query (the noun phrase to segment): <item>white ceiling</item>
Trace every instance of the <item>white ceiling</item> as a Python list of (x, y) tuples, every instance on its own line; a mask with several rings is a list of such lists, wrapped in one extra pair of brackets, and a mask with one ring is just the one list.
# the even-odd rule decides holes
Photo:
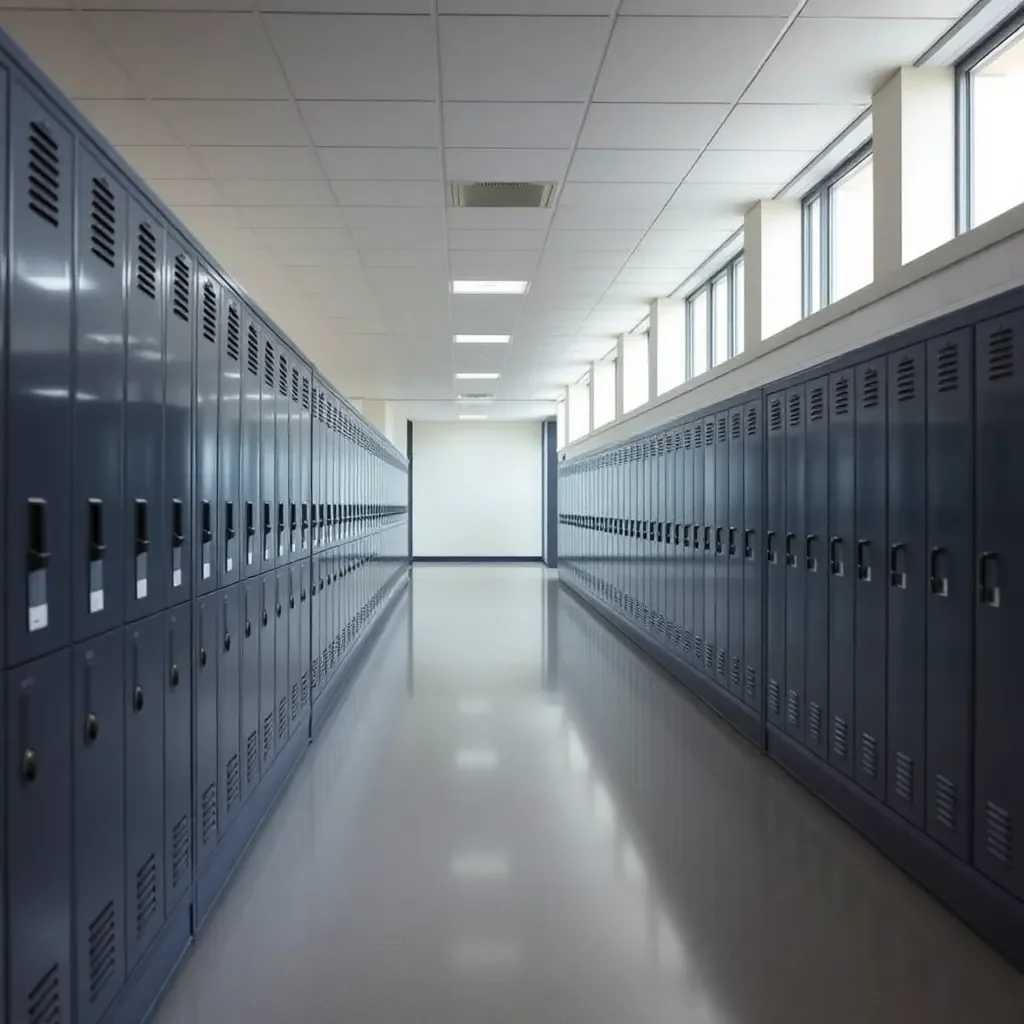
[[(452, 418), (458, 393), (486, 391), (497, 399), (483, 410), (495, 418), (549, 415), (555, 395), (645, 315), (647, 302), (674, 289), (741, 225), (744, 211), (757, 199), (771, 196), (859, 113), (891, 70), (916, 58), (971, 4), (962, 0), (600, 0), (0, 0), (0, 23), (33, 55), (256, 300), (349, 396), (397, 400), (415, 418)], [(556, 180), (561, 188), (555, 210), (446, 210), (446, 179)], [(449, 295), (451, 277), (528, 278), (528, 296), (504, 298)], [(514, 334), (510, 346), (455, 347), (455, 332)], [(501, 371), (497, 382), (455, 381), (455, 370)]]

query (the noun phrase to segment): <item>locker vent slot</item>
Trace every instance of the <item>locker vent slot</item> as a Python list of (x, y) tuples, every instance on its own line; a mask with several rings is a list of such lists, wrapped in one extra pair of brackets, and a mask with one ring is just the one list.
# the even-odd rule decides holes
[(717, 439), (719, 443), (724, 443), (727, 439), (727, 422), (725, 416), (719, 418), (718, 423), (718, 434)]
[(873, 779), (877, 778), (878, 763), (877, 746), (877, 741), (869, 734), (863, 733), (861, 739), (861, 766), (864, 773), (868, 778)]
[(865, 373), (862, 400), (862, 407), (866, 409), (876, 407), (879, 402), (879, 378), (878, 371), (870, 367)]
[(175, 257), (173, 279), (173, 314), (186, 323), (190, 322), (190, 277), (191, 265), (187, 256), (180, 254)]
[(815, 387), (811, 392), (809, 407), (809, 421), (814, 422), (821, 420), (824, 416), (824, 393), (822, 387)]
[(836, 416), (844, 416), (849, 414), (849, 379), (845, 377), (838, 379), (835, 383), (833, 408)]
[(757, 432), (757, 412), (756, 408), (752, 407), (747, 410), (746, 432), (747, 436), (756, 436)]
[(704, 440), (705, 446), (713, 445), (715, 441), (714, 426), (714, 422), (706, 422), (705, 427)]
[(756, 674), (755, 669), (751, 666), (747, 666), (745, 672), (745, 693), (748, 700), (752, 700), (756, 692)]
[(801, 419), (801, 403), (799, 394), (794, 394), (789, 396), (788, 405), (788, 422), (790, 427), (799, 426)]
[(905, 356), (899, 363), (897, 369), (896, 389), (897, 401), (902, 402), (912, 400), (916, 393), (916, 386), (914, 370), (914, 359)]
[(731, 420), (730, 433), (731, 439), (741, 439), (742, 427), (741, 415), (739, 411), (735, 411), (732, 413)]
[(1001, 328), (992, 333), (988, 340), (988, 369), (990, 381), (1012, 377), (1014, 372), (1014, 336), (1011, 328)]
[(832, 748), (835, 755), (841, 760), (846, 761), (848, 753), (848, 726), (846, 721), (839, 716), (835, 716), (833, 722), (833, 743)]
[(264, 717), (263, 730), (263, 755), (265, 759), (269, 757), (273, 750), (274, 733), (273, 732), (273, 715), (272, 713)]
[(241, 780), (239, 758), (237, 754), (230, 758), (226, 767), (226, 803), (228, 814), (241, 799), (240, 784)]
[(781, 693), (779, 683), (775, 680), (769, 678), (768, 685), (768, 704), (770, 712), (776, 716), (781, 715)]
[(951, 343), (943, 346), (940, 350), (937, 362), (937, 386), (939, 392), (947, 392), (957, 390), (959, 386), (959, 350), (957, 345)]
[(209, 343), (216, 344), (217, 326), (217, 299), (215, 287), (211, 282), (207, 281), (203, 283), (203, 317), (202, 330), (203, 336)]
[(113, 192), (108, 183), (100, 178), (93, 178), (91, 193), (90, 250), (99, 260), (111, 268), (115, 266), (116, 205)]
[(714, 665), (714, 651), (713, 646), (710, 642), (706, 642), (704, 649), (705, 668), (709, 671), (713, 671)]
[(690, 427), (685, 427), (683, 433), (683, 444), (684, 450), (690, 450), (692, 447), (692, 433)]
[(217, 836), (217, 802), (216, 785), (211, 783), (202, 794), (201, 805), (201, 840), (204, 847)]
[(60, 222), (60, 160), (59, 145), (45, 124), (34, 122), (30, 124), (28, 163), (28, 192), (29, 208), (41, 218), (56, 228)]
[(111, 900), (89, 926), (88, 931), (89, 961), (89, 988), (90, 1002), (94, 1003), (113, 976), (116, 966), (116, 920), (114, 904)]
[(694, 429), (694, 447), (695, 449), (703, 447), (703, 431), (699, 423)]
[(293, 367), (291, 373), (291, 400), (297, 404), (299, 401), (299, 374), (297, 369)]
[(957, 818), (958, 814), (956, 786), (954, 782), (942, 774), (937, 774), (935, 778), (935, 817), (938, 822), (954, 833), (958, 831)]
[(246, 777), (247, 785), (252, 785), (256, 781), (259, 768), (259, 744), (258, 729), (250, 733), (247, 739), (246, 750)]
[(258, 333), (255, 325), (250, 324), (247, 333), (247, 369), (250, 374), (257, 376), (259, 372), (259, 344)]
[(310, 409), (310, 387), (308, 378), (304, 377), (302, 379), (302, 407), (305, 411)]
[(740, 660), (736, 658), (731, 659), (730, 676), (731, 685), (738, 690), (741, 685)]
[(236, 305), (229, 303), (227, 311), (227, 325), (226, 348), (228, 357), (233, 361), (238, 362), (240, 357), (240, 316)]
[(1013, 834), (1012, 821), (1009, 811), (990, 801), (986, 803), (986, 850), (991, 857), (1000, 863), (1008, 867), (1012, 866), (1013, 858)]
[(897, 795), (908, 802), (912, 802), (914, 798), (914, 763), (912, 758), (901, 752), (897, 752), (895, 768), (895, 788)]
[(268, 339), (265, 344), (264, 359), (264, 382), (268, 387), (273, 388), (275, 381), (275, 361), (273, 343)]
[(790, 725), (794, 727), (799, 727), (801, 718), (800, 696), (799, 691), (789, 690), (787, 697), (787, 715)]
[(684, 650), (687, 654), (692, 654), (693, 650), (693, 638), (692, 631), (686, 630), (684, 633), (684, 640), (683, 644)]
[(808, 723), (811, 737), (816, 743), (820, 743), (821, 739), (822, 711), (821, 707), (814, 701), (810, 702)]
[(308, 674), (304, 672), (301, 676), (301, 684), (300, 697), (302, 705), (308, 704), (309, 694), (309, 685)]
[(142, 222), (139, 227), (137, 242), (136, 289), (153, 301), (157, 296), (157, 259), (156, 236), (150, 225)]
[(28, 1011), (27, 1018), (28, 1024), (59, 1024), (62, 1019), (59, 967), (55, 963), (28, 994)]
[(155, 913), (157, 908), (157, 867), (155, 855), (151, 855), (137, 872), (136, 879), (136, 935), (140, 938), (144, 936), (148, 923)]
[(172, 884), (175, 889), (189, 876), (190, 854), (190, 828), (188, 815), (181, 818), (174, 827), (172, 833)]
[(716, 669), (718, 675), (724, 678), (726, 674), (726, 656), (724, 651), (718, 649), (716, 660)]
[(298, 683), (293, 683), (291, 690), (291, 715), (293, 719), (297, 718), (299, 710), (299, 687)]
[(280, 395), (287, 397), (288, 389), (288, 375), (287, 360), (284, 354), (279, 356), (278, 381), (278, 390)]
[(782, 404), (779, 399), (773, 399), (770, 404), (769, 421), (769, 428), (771, 432), (781, 430), (783, 425)]

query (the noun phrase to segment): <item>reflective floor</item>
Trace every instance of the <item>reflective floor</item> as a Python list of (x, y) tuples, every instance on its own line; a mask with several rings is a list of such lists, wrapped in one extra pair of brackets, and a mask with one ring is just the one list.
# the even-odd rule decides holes
[(421, 566), (340, 709), (319, 737), (160, 1009), (158, 1024), (303, 1021), (516, 1024), (804, 1024), (999, 1024), (1024, 1020), (1024, 979), (814, 799), (592, 617), (542, 569), (523, 566)]

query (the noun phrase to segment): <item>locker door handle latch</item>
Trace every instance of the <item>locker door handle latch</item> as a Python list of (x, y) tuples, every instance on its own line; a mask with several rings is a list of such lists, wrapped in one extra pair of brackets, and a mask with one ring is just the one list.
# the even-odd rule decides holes
[(991, 552), (985, 552), (980, 555), (978, 566), (979, 590), (979, 599), (982, 604), (992, 607), (999, 607), (1001, 602), (1001, 591), (999, 579), (999, 571), (998, 554)]
[(171, 577), (172, 587), (176, 588), (182, 586), (182, 550), (184, 539), (183, 502), (179, 499), (172, 499), (171, 532)]
[(830, 549), (829, 553), (831, 574), (835, 576), (840, 577), (844, 575), (844, 563), (842, 557), (842, 538), (838, 536), (834, 536), (830, 538)]
[(278, 557), (283, 557), (285, 552), (284, 547), (285, 519), (285, 507), (283, 502), (278, 502), (277, 511), (277, 515)]
[(270, 502), (263, 502), (263, 532), (264, 536), (263, 557), (265, 561), (270, 559), (270, 539), (272, 527), (271, 520), (271, 507)]
[(253, 564), (253, 537), (255, 536), (254, 509), (252, 501), (246, 501), (245, 506), (245, 534), (246, 538), (245, 545), (245, 557), (247, 566)]
[(38, 756), (35, 750), (31, 748), (26, 748), (22, 755), (20, 767), (22, 778), (25, 782), (31, 784), (38, 778)]
[(905, 545), (901, 543), (895, 543), (890, 546), (890, 586), (905, 590), (907, 586), (907, 574), (905, 570)]
[(715, 553), (719, 555), (723, 554), (723, 527), (715, 527)]
[(746, 529), (744, 532), (744, 557), (749, 560), (754, 560), (754, 545), (755, 531), (752, 529)]
[(234, 564), (233, 543), (236, 536), (236, 531), (234, 515), (234, 501), (225, 501), (225, 572), (232, 573)]
[(857, 575), (859, 580), (866, 582), (870, 582), (872, 578), (872, 571), (870, 561), (870, 541), (862, 539), (857, 541)]
[(793, 549), (793, 545), (795, 540), (795, 533), (787, 532), (785, 536), (785, 561), (787, 566), (793, 568), (797, 568), (797, 558)]
[(294, 502), (290, 502), (290, 550), (294, 553), (296, 549), (297, 515), (297, 504)]
[(807, 534), (805, 540), (805, 565), (808, 572), (816, 573), (818, 569), (818, 562), (817, 558), (814, 554), (814, 549), (817, 539), (817, 535), (813, 534)]
[(947, 555), (947, 549), (941, 546), (932, 548), (930, 552), (929, 577), (930, 592), (936, 596), (949, 597), (949, 584), (948, 575), (941, 570), (940, 563), (944, 561)]
[(737, 541), (738, 529), (735, 527), (728, 527), (728, 553), (730, 557), (735, 557), (737, 553)]
[(766, 556), (769, 564), (777, 564), (778, 560), (775, 544), (775, 531), (768, 530), (766, 534)]
[(211, 551), (213, 538), (212, 519), (212, 505), (208, 499), (201, 502), (201, 575), (203, 579), (209, 579), (212, 571)]
[(89, 499), (89, 555), (88, 574), (89, 608), (90, 614), (101, 612), (104, 608), (104, 593), (103, 562), (106, 546), (104, 542), (103, 519), (103, 503), (101, 499)]
[(136, 600), (145, 600), (148, 595), (148, 561), (149, 541), (148, 518), (148, 501), (144, 499), (135, 499), (135, 542), (134, 546), (135, 562), (135, 594)]

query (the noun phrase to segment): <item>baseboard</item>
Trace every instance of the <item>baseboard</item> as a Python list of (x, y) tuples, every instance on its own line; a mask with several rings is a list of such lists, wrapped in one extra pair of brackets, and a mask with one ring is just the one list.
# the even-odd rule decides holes
[(543, 558), (539, 556), (414, 556), (412, 560), (414, 564), (544, 564)]

